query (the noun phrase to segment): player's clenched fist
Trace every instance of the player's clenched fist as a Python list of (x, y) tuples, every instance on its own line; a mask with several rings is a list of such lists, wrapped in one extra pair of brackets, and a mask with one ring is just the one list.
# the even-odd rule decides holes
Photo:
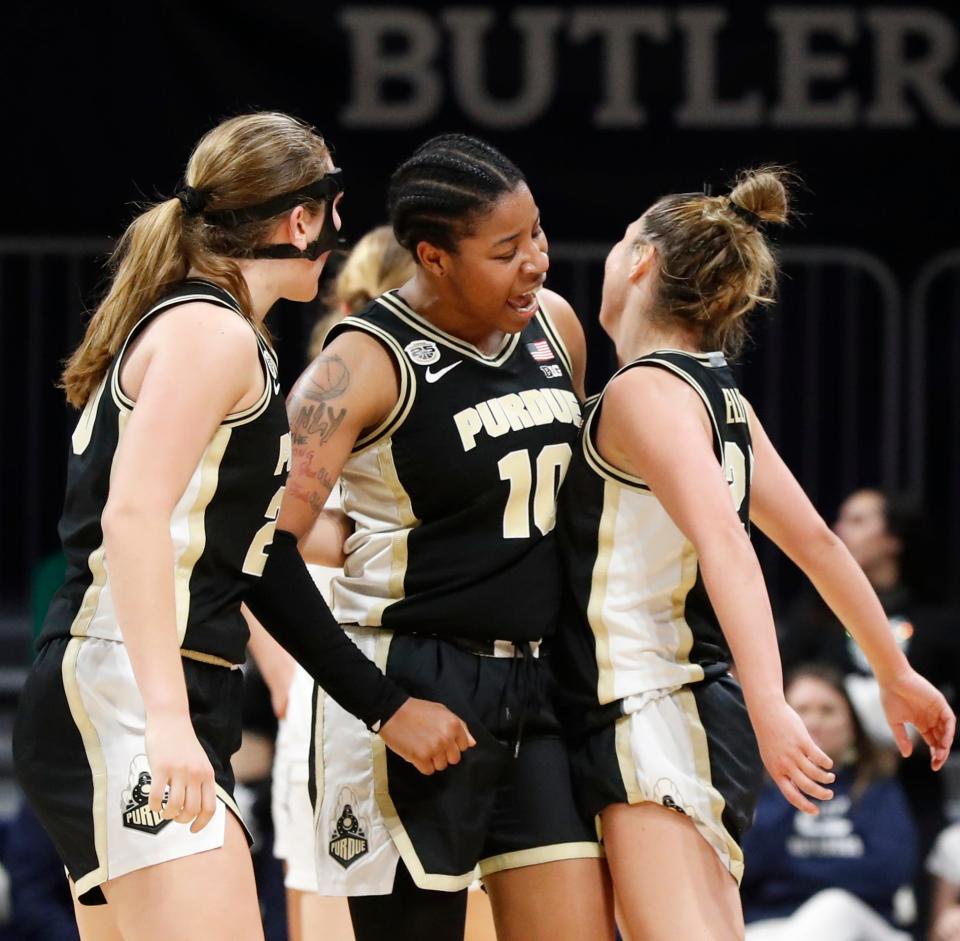
[(379, 734), (390, 749), (412, 764), (422, 773), (428, 775), (445, 770), (449, 765), (458, 763), (462, 752), (477, 744), (465, 723), (442, 704), (410, 697), (381, 728)]

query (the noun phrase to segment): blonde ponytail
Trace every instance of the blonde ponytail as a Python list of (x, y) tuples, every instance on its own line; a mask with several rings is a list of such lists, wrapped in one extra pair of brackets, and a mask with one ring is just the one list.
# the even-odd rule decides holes
[[(83, 340), (66, 362), (61, 381), (69, 404), (81, 409), (102, 379), (133, 326), (160, 299), (192, 269), (224, 287), (238, 300), (245, 318), (254, 322), (249, 292), (237, 258), (248, 257), (254, 248), (263, 244), (276, 222), (276, 217), (229, 227), (208, 223), (201, 213), (186, 215), (179, 199), (173, 198), (151, 206), (134, 219), (117, 244), (110, 263), (114, 273), (107, 293), (90, 319)], [(265, 112), (235, 117), (215, 127), (202, 138), (191, 155), (184, 178), (187, 185), (207, 194), (207, 208), (214, 211), (244, 208), (297, 189), (323, 176), (329, 167), (329, 149), (313, 127), (282, 113)], [(321, 206), (310, 199), (302, 203), (311, 212), (318, 212)]]

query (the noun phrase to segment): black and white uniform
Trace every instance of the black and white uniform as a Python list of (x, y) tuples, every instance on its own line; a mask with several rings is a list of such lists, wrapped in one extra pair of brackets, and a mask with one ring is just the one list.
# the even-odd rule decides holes
[(398, 685), (414, 696), (442, 702), (466, 721), (477, 742), (457, 765), (427, 778), (394, 754), (320, 690), (317, 695), (312, 767), (320, 894), (373, 895), (390, 893), (399, 857), (420, 888), (457, 891), (477, 876), (540, 862), (600, 855), (593, 826), (578, 814), (573, 799), (567, 755), (551, 703), (550, 665), (538, 656), (541, 639), (555, 632), (560, 603), (560, 569), (553, 535), (557, 490), (567, 469), (582, 412), (571, 382), (569, 357), (544, 307), (522, 332), (505, 337), (500, 348), (489, 355), (433, 326), (391, 291), (333, 329), (326, 342), (347, 330), (360, 330), (376, 338), (396, 361), (401, 392), (395, 408), (380, 426), (358, 441), (341, 474), (342, 505), (357, 527), (348, 541), (344, 574), (332, 582), (332, 609), (353, 639)]
[(145, 714), (117, 617), (101, 525), (115, 453), (136, 405), (121, 389), (120, 373), (128, 346), (154, 318), (179, 305), (200, 300), (240, 313), (239, 304), (226, 291), (205, 281), (187, 280), (159, 302), (138, 322), (83, 411), (73, 435), (60, 533), (67, 558), (66, 580), (49, 607), (40, 640), (40, 652), (22, 692), (14, 736), (16, 773), (85, 903), (103, 902), (101, 883), (140, 868), (223, 845), (226, 806), (240, 818), (232, 793), (231, 755), (240, 744), (242, 672), (248, 632), (239, 607), (250, 576), (261, 574), (272, 538), (290, 457), (290, 436), (273, 353), (258, 335), (264, 389), (255, 404), (224, 419), (210, 440), (170, 518), (176, 619), (193, 727), (215, 770), (218, 805), (214, 819), (200, 833), (152, 814), (146, 807), (151, 783), (144, 740)]
[[(750, 821), (756, 794), (762, 782), (762, 766), (739, 686), (729, 674), (730, 654), (702, 581), (696, 550), (643, 481), (611, 465), (597, 450), (596, 439), (603, 394), (589, 404), (581, 435), (558, 505), (558, 533), (568, 582), (575, 598), (558, 637), (558, 672), (574, 741), (572, 757), (577, 795), (586, 813), (593, 815), (612, 803), (657, 802), (689, 816), (735, 878), (740, 879), (744, 866), (738, 838)], [(655, 368), (668, 371), (690, 385), (699, 396), (712, 422), (715, 453), (729, 484), (734, 505), (745, 527), (749, 528), (749, 497), (753, 458), (747, 411), (722, 353), (691, 354), (669, 350), (648, 354), (620, 369)]]

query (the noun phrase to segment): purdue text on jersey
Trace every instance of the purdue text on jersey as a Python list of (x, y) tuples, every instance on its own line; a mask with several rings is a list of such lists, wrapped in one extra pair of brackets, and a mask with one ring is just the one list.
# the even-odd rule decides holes
[[(569, 356), (543, 306), (520, 333), (504, 336), (499, 348), (488, 353), (437, 328), (408, 306), (396, 292), (389, 292), (332, 329), (326, 343), (348, 329), (362, 331), (376, 338), (396, 361), (400, 384), (399, 399), (391, 414), (357, 443), (341, 474), (342, 505), (356, 526), (348, 541), (344, 576), (333, 579), (332, 606), (341, 623), (419, 633), (535, 641), (555, 629), (560, 603), (554, 537), (556, 494), (567, 470), (581, 417), (580, 404), (573, 390)], [(548, 384), (541, 368), (544, 359), (564, 371)]]

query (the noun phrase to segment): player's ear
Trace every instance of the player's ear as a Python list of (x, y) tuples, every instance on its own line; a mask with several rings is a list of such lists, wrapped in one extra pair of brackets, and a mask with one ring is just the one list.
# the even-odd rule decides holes
[(271, 241), (280, 244), (292, 244), (301, 250), (305, 249), (309, 241), (307, 230), (310, 218), (304, 207), (300, 205), (295, 207), (278, 222), (273, 234)]
[(653, 270), (657, 261), (657, 254), (655, 246), (648, 242), (638, 242), (634, 247), (628, 279), (635, 284)]
[(416, 256), (421, 266), (430, 273), (438, 277), (442, 277), (449, 273), (451, 266), (449, 254), (444, 250), (425, 241), (420, 241), (416, 247)]

